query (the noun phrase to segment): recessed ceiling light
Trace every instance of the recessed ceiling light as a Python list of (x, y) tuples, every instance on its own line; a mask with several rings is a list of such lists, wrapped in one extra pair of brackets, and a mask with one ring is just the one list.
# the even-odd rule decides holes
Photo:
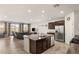
[(65, 13), (63, 12), (65, 11), (60, 11), (61, 14)]
[(30, 13), (33, 11), (29, 9), (27, 12)]
[(45, 10), (42, 10), (42, 13), (45, 13)]

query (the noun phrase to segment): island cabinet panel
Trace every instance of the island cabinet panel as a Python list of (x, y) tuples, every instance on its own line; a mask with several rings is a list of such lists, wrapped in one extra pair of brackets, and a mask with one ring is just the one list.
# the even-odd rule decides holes
[(46, 38), (35, 40), (30, 39), (30, 53), (37, 54), (41, 53), (48, 49), (50, 47), (50, 43), (51, 39), (46, 37)]
[(36, 54), (42, 53), (42, 40), (37, 40), (36, 43)]
[(46, 46), (47, 42), (46, 39), (43, 39), (42, 42), (42, 51), (44, 51), (48, 48)]
[(36, 41), (30, 39), (30, 52), (34, 54), (36, 53)]

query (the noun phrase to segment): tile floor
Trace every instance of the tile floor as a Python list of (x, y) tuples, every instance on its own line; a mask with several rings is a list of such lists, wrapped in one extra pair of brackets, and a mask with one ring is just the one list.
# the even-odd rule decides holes
[[(0, 38), (0, 54), (28, 54), (24, 49), (23, 44), (23, 40), (20, 40), (16, 39), (12, 40), (9, 38)], [(41, 54), (62, 54), (71, 53), (69, 49), (71, 48), (67, 45), (67, 44), (59, 42), (56, 41), (55, 44), (56, 45), (50, 48)], [(74, 49), (74, 51), (75, 51), (75, 50)]]

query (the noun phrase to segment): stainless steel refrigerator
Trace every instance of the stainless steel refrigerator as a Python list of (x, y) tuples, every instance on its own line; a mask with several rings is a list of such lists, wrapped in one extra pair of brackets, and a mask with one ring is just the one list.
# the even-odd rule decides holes
[(63, 29), (65, 29), (64, 26), (65, 25), (56, 25), (55, 28), (55, 40), (58, 41), (65, 42), (65, 30)]

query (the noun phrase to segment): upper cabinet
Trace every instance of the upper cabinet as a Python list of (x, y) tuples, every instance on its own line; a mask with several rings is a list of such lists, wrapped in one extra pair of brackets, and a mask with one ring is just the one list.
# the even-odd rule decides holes
[(56, 21), (55, 24), (56, 25), (64, 25), (64, 20), (60, 21)]
[(56, 24), (57, 26), (64, 25), (64, 22), (66, 21), (62, 20), (61, 21), (51, 22), (48, 23), (48, 29), (55, 29)]
[(55, 23), (54, 22), (50, 22), (49, 24), (48, 22), (48, 29), (55, 29)]

